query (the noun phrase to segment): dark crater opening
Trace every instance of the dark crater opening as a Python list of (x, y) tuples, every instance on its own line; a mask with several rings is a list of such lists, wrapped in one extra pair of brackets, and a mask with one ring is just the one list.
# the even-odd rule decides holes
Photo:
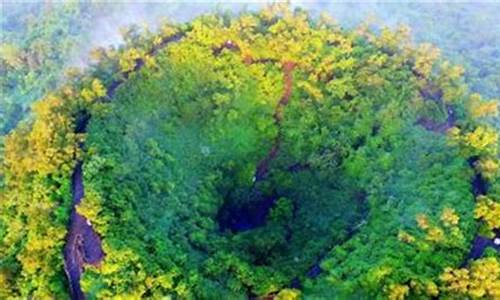
[(229, 230), (234, 233), (236, 233), (251, 230), (265, 225), (270, 211), (276, 201), (280, 197), (274, 192), (268, 194), (261, 191), (257, 187), (253, 186), (248, 189), (239, 189), (231, 191), (226, 197), (226, 201), (219, 211), (217, 217), (219, 227), (222, 232)]

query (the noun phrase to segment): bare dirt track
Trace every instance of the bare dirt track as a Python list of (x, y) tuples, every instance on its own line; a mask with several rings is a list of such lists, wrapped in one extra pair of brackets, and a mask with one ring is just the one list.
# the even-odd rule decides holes
[(94, 230), (86, 218), (81, 215), (77, 212), (75, 207), (80, 203), (84, 195), (82, 162), (78, 162), (74, 170), (72, 177), (72, 184), (73, 202), (74, 206), (71, 213), (71, 223), (67, 237), (66, 244), (64, 251), (65, 263), (65, 271), (68, 277), (70, 286), (70, 291), (73, 299), (86, 299), (80, 287), (80, 279), (83, 272), (84, 265), (97, 265), (103, 260), (104, 256), (100, 238)]
[[(265, 224), (267, 217), (277, 198), (274, 196), (263, 196), (256, 183), (264, 180), (268, 176), (270, 165), (279, 153), (282, 139), (281, 124), (284, 117), (284, 109), (289, 104), (292, 93), (293, 85), (293, 71), (295, 67), (295, 63), (291, 62), (284, 62), (281, 64), (283, 75), (283, 92), (273, 114), (274, 123), (278, 129), (278, 134), (274, 139), (271, 148), (263, 159), (257, 164), (254, 183), (249, 193), (253, 199), (251, 202), (241, 207), (233, 207), (229, 206), (221, 210), (228, 212), (224, 217), (219, 217), (219, 223), (222, 230), (229, 228), (234, 232), (250, 230)], [(247, 57), (242, 61), (246, 64), (273, 62), (270, 60), (254, 60)], [(230, 48), (226, 47), (231, 50), (238, 49), (236, 45)], [(221, 49), (215, 52), (220, 53)]]
[[(500, 244), (495, 244), (494, 240), (500, 238), (500, 231), (496, 230), (494, 238), (489, 238), (482, 236), (477, 232), (474, 238), (471, 247), (462, 265), (464, 268), (468, 263), (469, 261), (481, 258), (485, 252), (486, 248), (490, 247), (500, 252)], [(455, 111), (452, 106), (446, 106), (447, 118), (444, 122), (438, 123), (429, 119), (421, 118), (417, 120), (417, 124), (429, 131), (435, 132), (439, 134), (446, 134), (448, 130), (456, 125), (456, 116)], [(477, 170), (471, 181), (471, 190), (476, 200), (478, 196), (487, 194), (488, 184)], [(471, 158), (468, 163), (472, 169), (475, 169), (475, 165), (477, 158)], [(440, 97), (432, 99), (428, 97), (428, 101), (441, 101), (442, 92), (439, 92)], [(421, 92), (421, 96), (426, 96), (425, 93)]]
[[(68, 281), (71, 298), (79, 300), (86, 298), (80, 286), (80, 280), (86, 265), (90, 265), (99, 266), (105, 256), (102, 246), (101, 239), (87, 219), (76, 211), (76, 207), (84, 197), (83, 166), (83, 161), (77, 161), (73, 171), (71, 184), (72, 188), (72, 207), (66, 242), (64, 249), (64, 268)], [(114, 95), (116, 91), (129, 77), (131, 72), (135, 72), (143, 68), (144, 62), (141, 58), (135, 61), (135, 66), (132, 71), (122, 73), (122, 78), (112, 82), (107, 89), (107, 98), (111, 99)], [(86, 133), (88, 122), (92, 116), (86, 111), (81, 111), (79, 117), (75, 123), (75, 133), (81, 134)], [(161, 43), (151, 49), (146, 55), (154, 55), (161, 49), (173, 42), (177, 42), (184, 36), (183, 33), (178, 33), (170, 37), (163, 39)], [(78, 146), (81, 149), (85, 148), (83, 143)]]
[(281, 123), (283, 119), (284, 115), (284, 111), (285, 107), (289, 104), (290, 98), (292, 94), (293, 82), (293, 71), (296, 65), (292, 62), (285, 62), (282, 67), (283, 71), (283, 93), (277, 106), (274, 113), (274, 121), (278, 128), (278, 134), (275, 140), (271, 149), (268, 154), (258, 165), (256, 169), (256, 182), (264, 179), (269, 171), (269, 165), (279, 152), (282, 137), (281, 130)]
[[(65, 271), (67, 275), (72, 299), (86, 299), (80, 285), (80, 280), (86, 265), (99, 266), (105, 256), (100, 238), (88, 220), (76, 211), (76, 206), (84, 199), (85, 192), (83, 178), (83, 161), (77, 161), (72, 177), (72, 195), (73, 203), (64, 254)], [(293, 72), (296, 66), (294, 62), (289, 61), (281, 63), (283, 75), (283, 92), (274, 112), (273, 118), (278, 129), (278, 133), (265, 157), (258, 163), (255, 172), (255, 183), (264, 180), (269, 174), (271, 165), (280, 152), (282, 137), (281, 125), (284, 118), (284, 112), (291, 99), (293, 87)], [(437, 123), (427, 119), (421, 119), (416, 122), (427, 130), (442, 134), (455, 125), (456, 117), (452, 108), (447, 107), (447, 119), (442, 123)], [(487, 246), (494, 246), (493, 240), (477, 235), (474, 240), (467, 260), (481, 258)], [(274, 204), (276, 198), (268, 197), (261, 200), (257, 209), (259, 215), (258, 220), (252, 220), (246, 228), (253, 228), (264, 222), (270, 209)], [(112, 82), (107, 89), (107, 99), (110, 100), (114, 95), (116, 91), (129, 77), (130, 73), (140, 70), (144, 64), (143, 59), (138, 59), (133, 70), (122, 74), (122, 78)], [(153, 55), (171, 42), (175, 42), (181, 39), (183, 35), (179, 34), (164, 41), (157, 47), (147, 53)], [(481, 177), (475, 177), (471, 184), (475, 197), (486, 192), (482, 189), (478, 189), (478, 185), (483, 185)], [(237, 46), (227, 41), (223, 46), (214, 50), (214, 55), (219, 55), (224, 48), (231, 50), (238, 50)], [(92, 116), (88, 116), (84, 122), (76, 124), (76, 132), (85, 134), (88, 121)], [(254, 60), (246, 56), (243, 60), (245, 64), (277, 62), (269, 59)], [(319, 265), (315, 264), (308, 273), (308, 277), (317, 277), (321, 271)], [(235, 215), (242, 213), (235, 211)], [(79, 146), (83, 148), (83, 144)]]

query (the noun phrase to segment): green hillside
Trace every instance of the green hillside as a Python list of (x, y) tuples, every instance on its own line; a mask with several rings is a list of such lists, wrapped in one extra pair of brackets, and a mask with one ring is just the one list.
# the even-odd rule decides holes
[(345, 30), (325, 17), (312, 18), (303, 10), (290, 10), (286, 5), (272, 5), (254, 13), (205, 15), (183, 24), (164, 23), (157, 32), (129, 30), (125, 46), (94, 52), (97, 64), (74, 76), (33, 105), (33, 117), (19, 124), (6, 138), (0, 169), (4, 185), (0, 186), (0, 299), (145, 299), (498, 299), (500, 295), (499, 224), (500, 216), (500, 176), (498, 132), (491, 124), (498, 111), (498, 102), (470, 92), (463, 75), (464, 69), (448, 62), (433, 45), (413, 43), (407, 27), (373, 29), (367, 25)]

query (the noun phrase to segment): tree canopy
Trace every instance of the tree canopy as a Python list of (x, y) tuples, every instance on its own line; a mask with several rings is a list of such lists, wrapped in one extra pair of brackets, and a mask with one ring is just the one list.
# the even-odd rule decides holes
[(0, 189), (0, 298), (69, 298), (62, 254), (74, 199), (74, 173), (82, 162), (84, 197), (75, 207), (100, 237), (105, 256), (101, 263), (85, 265), (80, 287), (89, 299), (130, 299), (171, 297), (177, 299), (245, 299), (249, 297), (285, 299), (355, 299), (500, 298), (499, 253), (492, 247), (471, 257), (477, 237), (488, 239), (499, 233), (500, 181), (497, 131), (490, 120), (498, 111), (497, 103), (468, 90), (461, 67), (450, 64), (433, 45), (414, 45), (407, 27), (372, 29), (369, 25), (347, 30), (322, 18), (312, 18), (307, 12), (276, 3), (254, 13), (205, 15), (183, 24), (164, 23), (156, 33), (134, 27), (125, 32), (126, 46), (95, 51), (96, 64), (33, 104), (33, 118), (20, 124), (7, 136), (0, 169), (4, 182)]

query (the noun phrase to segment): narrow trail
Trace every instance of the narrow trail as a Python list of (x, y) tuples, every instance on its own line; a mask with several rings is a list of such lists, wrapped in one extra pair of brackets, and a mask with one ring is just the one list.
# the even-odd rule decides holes
[[(230, 229), (234, 232), (239, 232), (253, 229), (264, 225), (270, 210), (278, 198), (276, 195), (268, 196), (263, 196), (262, 192), (258, 189), (257, 183), (264, 180), (267, 176), (269, 172), (270, 165), (279, 153), (282, 139), (282, 133), (281, 124), (284, 117), (284, 109), (290, 102), (293, 86), (293, 73), (295, 66), (295, 62), (282, 62), (283, 82), (283, 92), (273, 114), (274, 122), (278, 129), (278, 133), (273, 142), (271, 148), (263, 159), (257, 165), (254, 175), (255, 180), (249, 192), (250, 201), (241, 207), (233, 207), (229, 205), (221, 210), (227, 212), (218, 217), (221, 230)], [(243, 60), (245, 64), (275, 62), (267, 59), (261, 60), (254, 60), (246, 56)], [(236, 45), (228, 49), (237, 49)], [(221, 50), (217, 50), (219, 54)]]
[[(256, 195), (260, 194), (256, 186), (257, 183), (264, 180), (268, 176), (270, 169), (270, 165), (279, 153), (281, 147), (282, 135), (282, 129), (281, 125), (284, 117), (284, 111), (286, 107), (290, 102), (293, 88), (293, 72), (297, 63), (290, 61), (282, 62), (283, 80), (283, 92), (273, 115), (274, 122), (278, 129), (278, 133), (271, 148), (264, 159), (259, 162), (256, 168), (255, 179), (252, 189), (252, 194)], [(230, 213), (236, 215), (234, 219), (237, 229), (232, 231), (242, 231), (254, 228), (264, 224), (269, 211), (276, 201), (276, 197), (267, 197), (256, 203), (252, 203), (254, 207), (257, 207), (255, 216), (250, 216), (244, 213), (248, 211), (248, 207), (239, 208), (241, 209)], [(309, 269), (306, 276), (310, 278), (316, 278), (321, 272), (320, 263), (326, 254), (322, 254), (317, 260)], [(233, 51), (240, 51), (239, 45), (227, 40), (224, 44), (214, 50), (213, 54), (217, 56), (221, 54), (223, 49), (227, 49)], [(276, 60), (270, 59), (255, 59), (247, 55), (243, 60), (245, 64), (266, 63), (276, 63)], [(304, 169), (308, 169), (309, 165), (294, 164), (287, 169), (291, 172), (297, 172)], [(289, 287), (298, 288), (302, 285), (299, 278), (294, 278)], [(363, 221), (361, 224), (349, 229), (349, 236), (354, 235), (364, 223)], [(274, 299), (274, 295), (269, 295), (263, 299)], [(363, 195), (361, 202), (367, 195)], [(245, 220), (252, 217), (252, 221)]]
[[(493, 238), (489, 238), (482, 236), (477, 232), (475, 236), (468, 254), (462, 263), (461, 267), (465, 267), (470, 260), (476, 260), (483, 256), (486, 248), (491, 247), (500, 252), (500, 244), (495, 244), (495, 240), (500, 238), (500, 230), (496, 230)], [(456, 125), (456, 114), (452, 106), (446, 104), (447, 120), (441, 123), (437, 123), (429, 119), (421, 118), (417, 120), (417, 124), (418, 124), (427, 130), (441, 134), (446, 134), (448, 130)], [(475, 199), (482, 195), (487, 195), (488, 185), (479, 172), (476, 171), (471, 181), (471, 190)], [(421, 92), (422, 97), (428, 101), (435, 101), (442, 104), (441, 95), (442, 97), (442, 91), (438, 90), (435, 94), (431, 94), (424, 89)], [(470, 167), (475, 170), (475, 165), (478, 159), (479, 158), (470, 158), (469, 163)]]
[[(500, 251), (500, 244), (495, 244), (495, 240), (500, 238), (500, 230), (496, 229), (494, 232), (494, 237), (490, 239), (486, 237), (482, 236), (477, 232), (475, 236), (468, 254), (461, 266), (464, 267), (467, 265), (470, 260), (475, 260), (481, 258), (485, 252), (486, 248), (490, 247), (496, 250), (496, 251)], [(476, 171), (474, 176), (471, 182), (473, 194), (476, 200), (480, 195), (486, 195), (488, 191), (488, 185), (487, 183), (480, 173)], [(470, 166), (475, 169), (475, 165), (479, 159), (473, 158), (468, 161)]]
[[(292, 61), (286, 61), (281, 63), (283, 75), (283, 92), (277, 106), (276, 107), (273, 116), (274, 122), (278, 129), (278, 134), (276, 137), (270, 150), (265, 158), (259, 162), (256, 169), (254, 187), (256, 183), (263, 180), (268, 175), (270, 163), (275, 159), (279, 152), (282, 138), (281, 125), (284, 115), (284, 109), (289, 104), (292, 93), (293, 85), (293, 72), (296, 66), (296, 63)], [(212, 54), (215, 56), (220, 56), (225, 49), (231, 51), (240, 52), (240, 48), (238, 44), (230, 40), (226, 40), (221, 46), (212, 49)], [(265, 58), (256, 59), (248, 55), (243, 57), (243, 62), (247, 65), (256, 64), (277, 63), (277, 59)]]
[[(224, 207), (221, 211), (227, 211), (228, 213), (218, 217), (221, 230), (230, 229), (234, 232), (239, 232), (249, 230), (263, 225), (266, 221), (268, 214), (278, 197), (274, 196), (270, 196), (264, 197), (258, 188), (257, 183), (264, 180), (268, 175), (270, 166), (272, 162), (277, 156), (280, 150), (282, 137), (282, 131), (281, 124), (284, 117), (284, 109), (289, 104), (292, 93), (293, 85), (293, 72), (296, 66), (296, 62), (288, 61), (281, 62), (273, 58), (254, 58), (247, 55), (242, 57), (243, 63), (247, 65), (255, 64), (280, 63), (283, 75), (283, 92), (273, 114), (274, 122), (278, 129), (278, 133), (273, 142), (271, 148), (263, 159), (257, 165), (254, 175), (254, 182), (249, 193), (251, 200), (248, 204), (241, 207)], [(223, 50), (235, 52), (241, 52), (238, 44), (228, 39), (218, 47), (212, 49), (212, 54), (216, 57), (223, 54)]]
[[(120, 87), (130, 76), (130, 74), (135, 73), (143, 67), (145, 62), (142, 58), (135, 59), (135, 64), (134, 68), (130, 71), (124, 72), (121, 74), (121, 78), (112, 81), (107, 90), (107, 95), (108, 99), (112, 99), (118, 87)], [(155, 56), (159, 51), (167, 46), (171, 43), (180, 41), (185, 35), (182, 31), (168, 38), (164, 39), (157, 45), (145, 54), (151, 56)]]
[[(427, 118), (419, 118), (416, 123), (429, 131), (435, 132), (441, 134), (446, 134), (448, 130), (455, 126), (457, 119), (456, 114), (452, 106), (448, 105), (445, 105), (447, 116), (446, 121), (439, 123)], [(500, 238), (500, 230), (496, 230), (494, 238), (489, 239), (478, 234), (475, 235), (471, 248), (462, 265), (464, 268), (470, 260), (474, 260), (480, 258), (488, 246), (500, 251), (500, 244), (495, 244), (494, 242), (495, 238)], [(487, 183), (477, 171), (471, 181), (471, 189), (475, 198), (481, 195), (485, 195), (487, 192)], [(438, 90), (432, 93), (427, 88), (420, 91), (422, 97), (428, 101), (435, 101), (443, 105), (441, 97), (442, 97), (442, 91), (438, 89)], [(320, 275), (322, 271), (319, 263), (326, 257), (326, 253), (318, 258), (318, 261), (308, 270), (307, 277), (314, 279)], [(298, 278), (295, 278), (291, 285), (292, 288), (300, 288), (301, 284)], [(359, 228), (359, 226), (350, 229), (348, 236), (352, 237)], [(473, 168), (477, 158), (469, 161), (470, 166)], [(365, 224), (364, 220), (360, 225)], [(437, 88), (433, 86), (434, 91)]]
[(275, 110), (273, 117), (275, 123), (278, 128), (278, 134), (275, 139), (272, 147), (265, 158), (261, 160), (256, 169), (255, 178), (255, 182), (258, 182), (262, 180), (268, 175), (269, 171), (269, 167), (270, 163), (274, 160), (279, 152), (281, 144), (282, 136), (282, 130), (281, 125), (284, 115), (284, 111), (285, 107), (289, 104), (293, 86), (293, 71), (295, 67), (295, 63), (291, 62), (285, 62), (282, 67), (283, 71), (283, 93), (279, 102)]
[[(102, 246), (102, 242), (99, 236), (95, 231), (90, 222), (76, 211), (76, 207), (84, 197), (83, 166), (83, 160), (78, 160), (73, 170), (71, 183), (72, 191), (72, 207), (64, 251), (64, 268), (69, 284), (71, 299), (81, 300), (86, 298), (80, 286), (80, 280), (86, 265), (99, 266), (105, 256)], [(133, 70), (122, 73), (122, 78), (112, 81), (107, 90), (106, 96), (109, 100), (113, 97), (116, 91), (130, 76), (130, 74), (139, 70), (144, 66), (144, 59), (137, 59)], [(81, 111), (75, 123), (75, 133), (80, 134), (86, 133), (88, 124), (92, 116), (86, 111)], [(145, 54), (150, 55), (155, 55), (160, 50), (165, 47), (170, 43), (179, 41), (185, 34), (181, 32), (165, 39)], [(84, 143), (80, 143), (79, 148), (84, 150)]]
[(447, 113), (447, 117), (446, 121), (441, 123), (437, 123), (427, 118), (422, 118), (418, 119), (417, 123), (426, 129), (426, 130), (444, 134), (455, 125), (456, 119), (455, 113), (452, 107), (448, 105), (446, 108)]
[(104, 253), (102, 249), (100, 238), (86, 218), (79, 214), (76, 210), (75, 206), (79, 204), (84, 196), (83, 177), (82, 163), (81, 161), (76, 164), (72, 178), (73, 207), (71, 214), (71, 225), (67, 236), (66, 245), (64, 249), (65, 265), (65, 271), (69, 281), (71, 294), (73, 299), (86, 299), (80, 287), (80, 280), (84, 265), (93, 265), (98, 266), (104, 257)]
[[(95, 232), (90, 222), (76, 211), (76, 207), (81, 201), (84, 196), (83, 167), (83, 161), (78, 161), (73, 171), (71, 184), (73, 203), (68, 232), (64, 249), (64, 267), (68, 280), (72, 299), (86, 299), (80, 285), (80, 279), (86, 265), (99, 266), (105, 256), (99, 235)], [(296, 64), (290, 61), (282, 63), (283, 77), (283, 93), (273, 115), (274, 121), (278, 129), (278, 133), (269, 152), (258, 164), (256, 168), (254, 184), (265, 179), (268, 175), (270, 166), (279, 153), (282, 139), (282, 130), (281, 126), (284, 116), (284, 111), (290, 100), (293, 88), (293, 74)], [(449, 129), (455, 125), (456, 117), (452, 107), (446, 107), (448, 116), (446, 121), (442, 123), (436, 123), (427, 119), (420, 119), (416, 122), (427, 130), (443, 134)], [(476, 259), (482, 256), (486, 247), (491, 246), (499, 251), (500, 245), (495, 245), (492, 240), (476, 234), (471, 250), (467, 257), (466, 262), (470, 259)], [(111, 82), (107, 90), (107, 100), (112, 99), (117, 89), (129, 78), (131, 73), (136, 72), (144, 66), (144, 60), (137, 59), (133, 70), (122, 73), (122, 77)], [(181, 32), (166, 39), (145, 54), (150, 55), (155, 55), (163, 48), (169, 44), (181, 40), (185, 34)], [(477, 173), (471, 183), (474, 197), (486, 193), (486, 183)], [(275, 202), (276, 198), (270, 197), (262, 200), (259, 206), (259, 210), (265, 221), (268, 212)], [(91, 116), (84, 112), (84, 118), (75, 124), (75, 133), (85, 133)], [(238, 46), (230, 41), (226, 41), (221, 47), (214, 49), (214, 55), (219, 55), (224, 48), (231, 50), (239, 50)], [(242, 59), (246, 64), (261, 63), (272, 63), (277, 61), (270, 59), (263, 59), (255, 60), (250, 57), (246, 57)], [(308, 277), (316, 277), (321, 271), (319, 264), (315, 264), (308, 273)], [(79, 144), (80, 149), (84, 149), (84, 144)], [(500, 237), (500, 232), (496, 231), (496, 237)], [(430, 97), (423, 92), (423, 96)]]

